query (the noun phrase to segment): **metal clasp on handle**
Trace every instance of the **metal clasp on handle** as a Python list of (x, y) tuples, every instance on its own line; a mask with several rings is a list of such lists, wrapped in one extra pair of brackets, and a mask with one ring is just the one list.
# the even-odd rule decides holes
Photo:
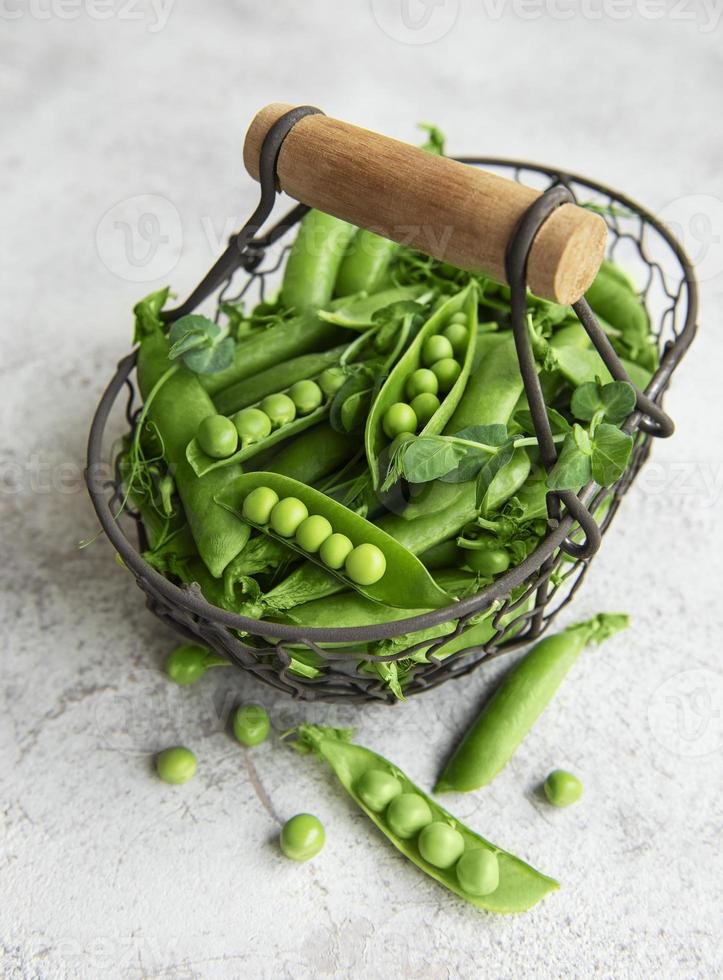
[[(511, 320), (523, 382), (539, 446), (542, 465), (549, 472), (557, 460), (557, 451), (546, 409), (527, 326), (527, 286), (526, 269), (529, 252), (537, 234), (555, 209), (574, 200), (571, 190), (560, 184), (550, 188), (530, 206), (518, 225), (508, 246), (506, 257), (506, 270), (511, 292)], [(547, 495), (548, 521), (556, 523), (560, 518), (560, 503), (564, 505), (585, 534), (584, 542), (578, 543), (567, 537), (559, 548), (575, 559), (588, 559), (600, 548), (601, 536), (597, 523), (579, 496), (570, 491), (552, 491)], [(632, 383), (611, 343), (599, 324), (590, 306), (583, 298), (572, 307), (613, 378)], [(635, 387), (637, 409), (643, 417), (638, 422), (639, 427), (652, 436), (667, 437), (674, 431), (673, 420), (653, 401)]]

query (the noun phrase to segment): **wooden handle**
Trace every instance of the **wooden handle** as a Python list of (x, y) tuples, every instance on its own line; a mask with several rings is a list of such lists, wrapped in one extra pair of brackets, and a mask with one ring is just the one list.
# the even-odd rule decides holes
[[(505, 251), (522, 214), (541, 193), (476, 167), (431, 154), (404, 143), (320, 114), (303, 117), (286, 137), (279, 154), (277, 171), (280, 188), (299, 201), (465, 269), (482, 272), (505, 283)], [(602, 217), (572, 204), (564, 204), (544, 223), (531, 248), (527, 268), (528, 285), (535, 295), (567, 305), (577, 301), (592, 283), (604, 255), (607, 227)], [(261, 110), (250, 125), (244, 145), (244, 163), (250, 175), (258, 181), (261, 146), (270, 127), (293, 106), (276, 102)]]

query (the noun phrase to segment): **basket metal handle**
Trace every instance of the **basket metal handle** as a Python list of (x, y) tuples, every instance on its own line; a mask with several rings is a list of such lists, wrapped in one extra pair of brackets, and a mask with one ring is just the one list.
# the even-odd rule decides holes
[[(485, 273), (498, 281), (507, 282), (506, 251), (515, 230), (526, 211), (540, 196), (540, 192), (505, 178), (326, 116), (317, 110), (297, 120), (284, 139), (277, 156), (277, 187), (297, 200), (462, 268)], [(529, 288), (540, 297), (567, 305), (577, 302), (594, 280), (604, 255), (608, 228), (603, 218), (570, 202), (557, 209), (533, 243), (526, 263)], [(289, 104), (274, 103), (261, 110), (251, 123), (244, 145), (244, 163), (251, 176), (258, 181), (262, 175), (261, 157), (267, 135), (295, 109)]]

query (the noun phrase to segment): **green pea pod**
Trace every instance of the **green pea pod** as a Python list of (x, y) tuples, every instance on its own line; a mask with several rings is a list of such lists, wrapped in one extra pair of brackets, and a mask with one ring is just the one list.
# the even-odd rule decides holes
[[(216, 501), (247, 523), (314, 562), (344, 586), (352, 588), (371, 599), (394, 606), (439, 608), (450, 603), (451, 596), (438, 586), (428, 571), (415, 555), (377, 525), (372, 524), (328, 496), (293, 479), (272, 473), (249, 473), (238, 477), (231, 486)], [(252, 524), (242, 514), (243, 502), (246, 496), (257, 487), (270, 487), (280, 498), (295, 497), (302, 501), (311, 515), (320, 515), (327, 518), (335, 532), (346, 535), (355, 547), (368, 542), (380, 549), (386, 561), (386, 569), (382, 577), (374, 584), (364, 586), (354, 582), (342, 572), (328, 569), (317, 555), (311, 555), (299, 547), (294, 540), (276, 535), (269, 525)]]
[(284, 306), (300, 311), (315, 310), (326, 305), (331, 299), (338, 270), (347, 248), (356, 230), (354, 226), (322, 211), (311, 210), (303, 218), (286, 264), (281, 290), (281, 300)]
[(299, 416), (293, 421), (274, 430), (266, 437), (238, 450), (230, 456), (220, 459), (212, 457), (203, 452), (196, 437), (189, 442), (186, 448), (186, 459), (198, 477), (239, 464), (273, 447), (281, 442), (299, 435), (322, 421), (328, 416), (331, 401), (328, 397), (321, 406), (306, 416)]
[(185, 447), (203, 419), (214, 413), (213, 403), (196, 376), (180, 364), (163, 382), (159, 384), (171, 365), (168, 359), (169, 343), (159, 327), (142, 338), (138, 353), (137, 374), (141, 394), (146, 399), (157, 384), (146, 418), (156, 429), (162, 442), (164, 457), (175, 482), (192, 533), (200, 555), (213, 576), (219, 577), (228, 563), (242, 550), (248, 540), (249, 533), (214, 501), (214, 496), (241, 472), (239, 466), (198, 477), (186, 459)]
[(298, 381), (315, 378), (327, 368), (338, 364), (348, 345), (340, 345), (324, 351), (300, 355), (243, 380), (224, 389), (216, 394), (213, 399), (217, 413), (224, 415), (229, 415), (259, 402), (268, 395), (285, 390)]
[[(575, 387), (598, 380), (603, 384), (611, 383), (613, 378), (596, 349), (591, 345), (587, 348), (564, 344), (553, 334), (550, 344), (557, 367), (566, 380)], [(621, 363), (627, 372), (632, 383), (642, 391), (646, 389), (652, 376), (649, 370), (633, 362), (621, 357)]]
[(322, 351), (343, 343), (347, 335), (341, 328), (320, 319), (315, 313), (307, 312), (264, 330), (256, 331), (247, 339), (237, 344), (231, 366), (217, 373), (199, 376), (199, 381), (210, 395), (215, 395), (220, 391), (302, 354)]
[(368, 418), (365, 431), (365, 448), (374, 486), (378, 488), (381, 478), (379, 456), (392, 442), (385, 433), (383, 425), (385, 413), (393, 403), (406, 402), (405, 386), (408, 378), (421, 364), (422, 350), (426, 340), (441, 331), (455, 313), (463, 312), (467, 317), (468, 338), (459, 376), (437, 409), (421, 431), (421, 435), (434, 435), (440, 433), (449, 422), (463, 395), (474, 360), (477, 336), (477, 289), (471, 284), (441, 305), (427, 321), (394, 367), (377, 395)]
[[(498, 913), (515, 913), (527, 910), (560, 885), (555, 880), (542, 874), (518, 858), (485, 839), (458, 821), (434, 800), (425, 794), (402, 772), (387, 760), (366, 748), (349, 742), (350, 732), (319, 726), (302, 725), (293, 732), (297, 740), (295, 747), (301, 751), (312, 752), (328, 763), (347, 792), (367, 816), (397, 849), (429, 876), (457, 895), (479, 908)], [(415, 838), (403, 839), (392, 831), (383, 811), (372, 810), (359, 794), (366, 773), (372, 770), (387, 774), (399, 787), (397, 793), (414, 794), (426, 803), (431, 820), (453, 828), (463, 837), (464, 851), (485, 850), (495, 855), (499, 873), (499, 881), (496, 888), (487, 895), (473, 895), (464, 890), (457, 877), (456, 866), (443, 870), (431, 864), (422, 857)]]
[(588, 621), (571, 627), (560, 633), (542, 640), (513, 668), (463, 739), (444, 768), (435, 787), (436, 793), (472, 791), (488, 784), (505, 766), (556, 692), (569, 670), (587, 645), (603, 641), (628, 626), (628, 617), (623, 614), (601, 614)]
[(333, 301), (326, 309), (317, 311), (319, 318), (329, 323), (354, 331), (365, 331), (373, 326), (375, 315), (383, 309), (394, 304), (406, 301), (414, 301), (421, 298), (424, 294), (429, 292), (424, 286), (397, 286), (367, 295), (365, 291)]
[(480, 352), (478, 368), (471, 374), (463, 396), (445, 429), (445, 434), (452, 435), (470, 426), (476, 425), (507, 424), (524, 389), (514, 339), (510, 332), (485, 334), (477, 339)]
[(336, 472), (351, 459), (357, 449), (357, 441), (352, 435), (336, 431), (326, 421), (322, 421), (299, 437), (288, 443), (273, 458), (267, 468), (276, 473), (293, 478), (311, 486)]
[(613, 263), (604, 261), (596, 278), (588, 290), (585, 297), (595, 313), (602, 317), (613, 327), (620, 332), (620, 338), (631, 359), (647, 370), (654, 371), (658, 364), (658, 352), (652, 336), (649, 317), (644, 305), (635, 291), (634, 287), (623, 271)]
[(519, 446), (514, 452), (511, 459), (497, 472), (488, 487), (482, 499), (480, 509), (481, 513), (487, 516), (497, 511), (516, 493), (521, 489), (530, 474), (531, 464), (529, 455), (525, 448)]
[(365, 229), (360, 229), (355, 235), (339, 268), (334, 290), (336, 296), (342, 297), (362, 291), (373, 293), (383, 281), (390, 263), (399, 246), (389, 239)]

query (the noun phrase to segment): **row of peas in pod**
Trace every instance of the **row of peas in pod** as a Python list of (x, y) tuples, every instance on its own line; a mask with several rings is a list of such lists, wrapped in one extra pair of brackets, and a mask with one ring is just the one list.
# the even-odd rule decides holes
[[(268, 395), (257, 404), (242, 409), (231, 416), (216, 414), (204, 418), (198, 426), (195, 442), (202, 453), (214, 460), (227, 460), (242, 453), (247, 457), (269, 444), (272, 433), (281, 438), (287, 435), (285, 429), (299, 419), (315, 419), (345, 381), (343, 369), (335, 366), (324, 370), (317, 378), (298, 381), (286, 390)], [(189, 461), (198, 469), (199, 463), (193, 456), (193, 450), (189, 446)]]
[(407, 401), (394, 403), (387, 408), (383, 418), (384, 433), (391, 439), (407, 433), (414, 434), (424, 427), (440, 407), (441, 401), (439, 396), (447, 394), (451, 390), (461, 374), (463, 360), (469, 339), (468, 318), (464, 311), (453, 313), (443, 330), (427, 338), (422, 346), (421, 359), (423, 366), (410, 373), (407, 377), (404, 390)]
[(242, 514), (245, 518), (255, 524), (269, 527), (279, 536), (288, 539), (293, 539), (299, 548), (310, 555), (318, 555), (325, 566), (336, 571), (343, 569), (346, 576), (354, 583), (364, 586), (372, 585), (381, 580), (386, 572), (386, 558), (381, 549), (372, 543), (365, 542), (355, 546), (347, 535), (334, 531), (331, 522), (321, 514), (311, 514), (303, 501), (294, 496), (280, 497), (270, 486), (258, 486), (244, 498)]

